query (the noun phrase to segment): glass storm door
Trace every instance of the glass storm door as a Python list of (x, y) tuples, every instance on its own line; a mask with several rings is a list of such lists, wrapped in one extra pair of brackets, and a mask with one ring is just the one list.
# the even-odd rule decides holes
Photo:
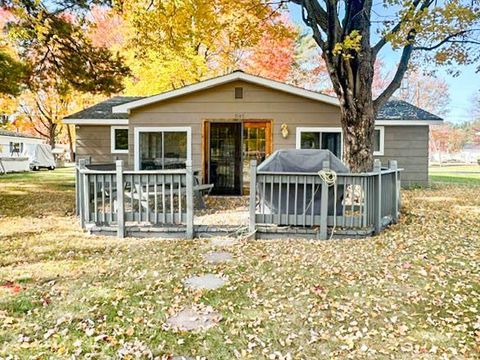
[(243, 125), (243, 186), (244, 194), (248, 193), (250, 182), (250, 164), (251, 160), (257, 160), (257, 166), (261, 164), (271, 152), (271, 121), (250, 121), (246, 120)]
[(209, 165), (208, 167), (209, 183), (214, 184), (212, 191), (213, 194), (222, 195), (241, 195), (241, 163), (242, 155), (241, 153), (242, 123), (220, 123), (210, 122), (209, 151)]

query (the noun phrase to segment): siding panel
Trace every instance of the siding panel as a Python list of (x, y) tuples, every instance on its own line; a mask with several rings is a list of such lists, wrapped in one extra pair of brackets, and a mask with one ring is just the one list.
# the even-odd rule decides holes
[[(91, 156), (93, 161), (110, 162), (118, 158), (128, 160), (126, 165), (132, 169), (134, 161), (134, 128), (142, 126), (166, 127), (171, 126), (190, 126), (192, 131), (192, 157), (194, 170), (202, 170), (202, 126), (204, 120), (230, 120), (235, 118), (272, 120), (273, 150), (295, 148), (296, 132), (297, 127), (340, 127), (340, 113), (337, 107), (248, 83), (238, 81), (148, 106), (132, 110), (130, 116), (129, 147), (130, 151), (128, 155), (110, 154), (110, 126), (81, 126), (77, 131), (77, 153), (80, 158)], [(384, 156), (379, 157), (385, 165), (389, 159), (396, 159), (401, 167), (405, 168), (402, 178), (407, 186), (414, 183), (426, 184), (428, 180), (428, 126), (385, 126), (385, 143)], [(234, 87), (244, 87), (244, 99), (234, 100)], [(285, 140), (281, 135), (280, 128), (283, 123), (288, 125), (289, 135)]]

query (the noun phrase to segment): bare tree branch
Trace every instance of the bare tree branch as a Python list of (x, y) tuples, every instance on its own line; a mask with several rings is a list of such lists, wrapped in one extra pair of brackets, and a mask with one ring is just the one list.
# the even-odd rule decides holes
[[(374, 110), (375, 114), (388, 100), (393, 94), (401, 85), (402, 80), (405, 74), (408, 69), (408, 65), (413, 51), (413, 45), (410, 43), (404, 47), (402, 53), (399, 64), (393, 79), (380, 95), (373, 102), (374, 106)], [(411, 43), (415, 37), (415, 32), (412, 30), (409, 36)]]
[(434, 45), (430, 46), (416, 46), (412, 49), (414, 50), (429, 51), (434, 50), (438, 48), (447, 43), (458, 43), (469, 44), (480, 45), (480, 41), (472, 40), (460, 40), (454, 39), (457, 37), (468, 34), (470, 32), (474, 31), (474, 29), (470, 29), (472, 30), (466, 30), (455, 33), (448, 36), (441, 41)]

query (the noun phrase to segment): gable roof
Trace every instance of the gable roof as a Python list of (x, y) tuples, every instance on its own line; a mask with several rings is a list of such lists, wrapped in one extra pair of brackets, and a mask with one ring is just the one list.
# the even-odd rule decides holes
[(277, 90), (330, 104), (338, 106), (339, 102), (337, 98), (332, 96), (309, 90), (284, 83), (253, 75), (238, 70), (228, 74), (203, 81), (202, 81), (173, 90), (148, 97), (113, 107), (113, 113), (127, 113), (131, 110), (140, 107), (169, 99), (207, 89), (235, 81), (239, 80)]
[[(339, 106), (338, 98), (291, 85), (238, 71), (228, 74), (189, 85), (178, 89), (146, 97), (120, 96), (111, 98), (64, 118), (65, 123), (76, 124), (95, 124), (118, 125), (127, 125), (130, 110), (169, 99), (207, 89), (234, 81), (240, 80), (303, 97), (337, 106)], [(376, 117), (377, 125), (428, 125), (432, 123), (444, 121), (443, 119), (431, 113), (402, 100), (390, 100), (380, 109)]]
[(43, 140), (41, 137), (36, 136), (19, 132), (13, 131), (4, 130), (0, 129), (0, 136), (16, 137), (21, 138), (27, 138)]

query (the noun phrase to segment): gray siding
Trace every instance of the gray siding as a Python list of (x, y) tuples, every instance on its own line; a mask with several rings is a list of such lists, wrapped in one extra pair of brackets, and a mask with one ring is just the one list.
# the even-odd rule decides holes
[[(204, 120), (221, 120), (232, 121), (236, 118), (272, 120), (273, 150), (295, 147), (295, 126), (338, 126), (340, 119), (339, 109), (335, 106), (323, 103), (244, 82), (237, 81), (170, 100), (133, 110), (130, 115), (130, 144), (134, 144), (134, 127), (155, 126), (189, 126), (192, 130), (192, 162), (195, 170), (201, 170), (202, 136), (202, 127)], [(281, 123), (289, 124), (290, 135), (287, 139), (283, 139), (280, 133)], [(244, 98), (234, 100), (234, 88), (240, 86), (244, 88)], [(134, 161), (134, 153), (130, 150), (130, 164)]]
[(111, 127), (104, 125), (81, 125), (76, 128), (76, 153), (78, 159), (91, 159), (92, 163), (111, 163), (118, 159), (121, 160), (128, 161), (128, 154), (111, 154)]
[[(340, 127), (340, 112), (338, 107), (240, 81), (223, 85), (133, 110), (129, 119), (129, 155), (110, 154), (110, 128), (106, 126), (82, 126), (77, 131), (77, 152), (80, 157), (91, 156), (95, 162), (110, 162), (118, 158), (127, 160), (127, 167), (132, 168), (134, 163), (134, 128), (152, 126), (158, 127), (185, 126), (192, 128), (192, 162), (195, 170), (202, 170), (202, 128), (204, 120), (217, 120), (234, 121), (235, 118), (272, 120), (273, 150), (296, 148), (296, 127)], [(389, 159), (398, 159), (399, 166), (405, 168), (402, 178), (405, 185), (418, 184), (426, 185), (428, 181), (428, 126), (385, 126), (385, 141), (384, 156), (379, 157), (385, 165)], [(244, 99), (234, 99), (234, 87), (244, 87)], [(289, 127), (289, 135), (285, 140), (281, 135), (281, 126), (284, 122)]]
[(384, 156), (378, 157), (384, 164), (390, 159), (398, 160), (398, 166), (405, 169), (401, 176), (403, 186), (420, 185), (428, 185), (428, 152), (429, 126), (385, 126), (385, 141)]

